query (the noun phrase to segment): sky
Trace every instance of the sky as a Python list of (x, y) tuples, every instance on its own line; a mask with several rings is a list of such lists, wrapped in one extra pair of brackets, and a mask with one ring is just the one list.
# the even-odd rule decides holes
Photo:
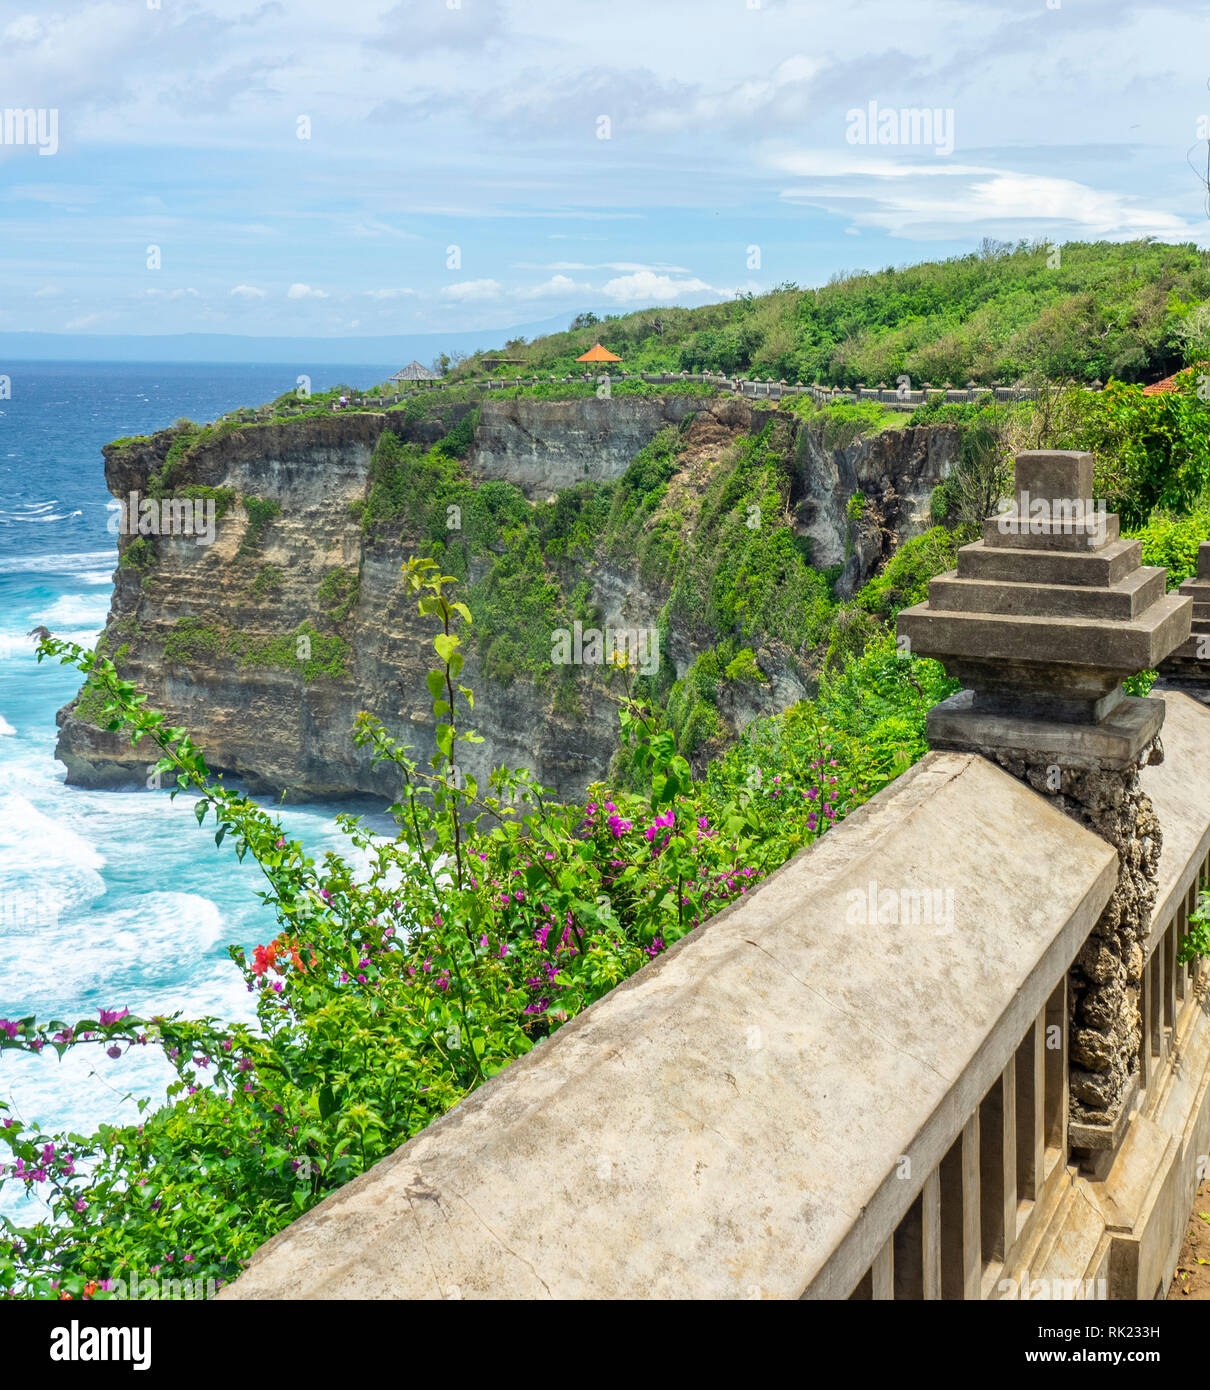
[[(1201, 0), (842, 0), (222, 0), (0, 0), (0, 331), (348, 336), (495, 329), (577, 314), (710, 302), (788, 281), (811, 287), (842, 273), (968, 253), (984, 239), (1121, 240), (1144, 236), (1210, 245), (1203, 171), (1210, 118), (1210, 7)], [(29, 110), (42, 122), (32, 131), (4, 114)]]

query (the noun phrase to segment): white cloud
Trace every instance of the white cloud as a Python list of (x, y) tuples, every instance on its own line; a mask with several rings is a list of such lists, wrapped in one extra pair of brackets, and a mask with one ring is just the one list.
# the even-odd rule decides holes
[(364, 291), (367, 296), (377, 300), (389, 300), (406, 296), (417, 296), (419, 291), (409, 288), (384, 288)]
[[(811, 204), (850, 218), (859, 227), (877, 228), (894, 237), (926, 239), (969, 237), (973, 229), (1001, 235), (1039, 233), (1113, 240), (1153, 236), (1171, 241), (1195, 236), (1200, 229), (1166, 209), (1144, 206), (1127, 194), (1097, 189), (1070, 179), (1042, 175), (941, 165), (909, 166), (892, 174), (854, 174), (847, 178), (826, 179), (782, 190), (783, 199)], [(966, 176), (956, 181), (945, 176), (956, 173)]]
[(76, 331), (85, 329), (103, 320), (103, 315), (99, 313), (91, 313), (69, 321), (64, 325), (65, 331)]
[(956, 163), (942, 157), (920, 161), (919, 149), (905, 146), (918, 162), (913, 163), (892, 156), (867, 154), (855, 149), (797, 151), (772, 155), (764, 161), (769, 167), (804, 177), (850, 177), (904, 179), (912, 177), (961, 176), (993, 174), (998, 171), (991, 166)]
[(313, 288), (305, 283), (296, 282), (290, 286), (287, 292), (287, 297), (295, 300), (309, 298), (316, 298), (323, 299), (329, 297), (325, 291)]
[(600, 291), (610, 299), (620, 303), (644, 302), (651, 303), (663, 303), (672, 301), (686, 294), (699, 294), (703, 292), (713, 292), (711, 286), (696, 277), (685, 280), (675, 280), (670, 276), (648, 271), (641, 271), (607, 280)]
[(194, 288), (175, 288), (171, 290), (165, 290), (157, 288), (144, 289), (143, 294), (150, 297), (159, 297), (172, 300), (176, 300), (186, 297), (200, 297), (200, 292)]
[(266, 297), (266, 291), (253, 286), (245, 284), (239, 284), (231, 289), (229, 293), (231, 296), (249, 299), (262, 299)]
[(547, 281), (538, 285), (519, 287), (510, 292), (513, 297), (521, 299), (536, 299), (567, 294), (591, 292), (592, 286), (587, 283), (578, 283), (566, 275), (556, 274)]
[(440, 291), (443, 297), (460, 302), (477, 302), (499, 298), (502, 293), (502, 287), (497, 280), (484, 278), (457, 282), (445, 287)]
[(665, 263), (648, 263), (621, 261), (614, 261), (591, 263), (563, 261), (548, 263), (533, 263), (521, 262), (515, 263), (514, 268), (531, 270), (578, 271), (601, 269), (629, 272), (648, 270), (672, 273), (688, 273), (688, 267)]

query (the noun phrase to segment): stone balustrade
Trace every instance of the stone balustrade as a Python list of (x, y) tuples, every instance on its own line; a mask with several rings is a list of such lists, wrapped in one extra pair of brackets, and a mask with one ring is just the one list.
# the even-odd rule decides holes
[(1203, 589), (1170, 596), (1109, 518), (1063, 516), (1035, 531), (1026, 495), (1057, 504), (1092, 486), (1086, 456), (1053, 453), (1019, 458), (1015, 504), (901, 622), (917, 650), (938, 656), (970, 687), (930, 716), (930, 741), (944, 744), (749, 893), (600, 1000), (372, 1169), (270, 1240), (220, 1298), (1155, 1298), (1172, 1274), (1195, 1189), (1210, 1163), (1210, 1008), (1205, 967), (1179, 958), (1200, 891), (1210, 888), (1210, 707), (1177, 688), (1134, 700), (1119, 691), (1126, 665), (1183, 652)]
[[(752, 399), (776, 400), (795, 395), (810, 395), (819, 405), (840, 401), (875, 401), (899, 410), (911, 411), (928, 402), (973, 403), (982, 400), (1004, 402), (1034, 399), (1036, 391), (1021, 384), (1005, 385), (934, 388), (926, 382), (918, 390), (905, 387), (852, 388), (745, 378), (707, 373), (630, 373), (614, 371), (610, 376), (611, 382), (639, 379), (650, 384), (699, 383)], [(412, 382), (407, 390), (384, 396), (351, 396), (346, 406), (330, 405), (330, 409), (357, 410), (384, 410), (425, 392), (468, 389), (487, 392), (562, 383), (595, 383), (600, 378), (588, 374), (557, 377), (535, 375), (527, 377), (497, 378), (492, 377)], [(223, 418), (289, 416), (303, 415), (315, 407), (289, 407), (274, 411), (270, 406), (256, 410), (235, 412)], [(1104, 388), (1098, 380), (1084, 390), (1098, 391)]]

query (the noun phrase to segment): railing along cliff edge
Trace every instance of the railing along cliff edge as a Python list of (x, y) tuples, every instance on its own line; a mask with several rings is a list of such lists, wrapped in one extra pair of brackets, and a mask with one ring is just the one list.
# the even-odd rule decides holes
[[(678, 944), (385, 1160), (271, 1240), (222, 1297), (767, 1297), (974, 1298), (1000, 1295), (1028, 1261), (1078, 1284), (1108, 1269), (1106, 1228), (1090, 1233), (1086, 1263), (1072, 1270), (1045, 1247), (1084, 1248), (1054, 1237), (1082, 1177), (1067, 1150), (1066, 972), (1113, 890), (1118, 857), (1111, 847), (982, 757), (935, 752), (737, 903)], [(1166, 763), (1146, 770), (1149, 790), (1168, 822), (1149, 974), (1151, 1047), (1142, 1106), (1161, 1089), (1172, 1056), (1206, 1020), (1197, 971), (1174, 967), (1175, 945), (1210, 849), (1210, 711), (1182, 695), (1169, 696)]]

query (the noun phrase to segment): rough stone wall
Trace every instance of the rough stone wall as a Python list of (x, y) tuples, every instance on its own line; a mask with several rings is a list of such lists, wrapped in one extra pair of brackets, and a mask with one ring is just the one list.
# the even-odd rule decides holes
[(1117, 1116), (1133, 1075), (1138, 1070), (1141, 1039), (1140, 998), (1147, 940), (1155, 898), (1163, 834), (1152, 804), (1139, 782), (1139, 768), (1162, 761), (1162, 746), (1158, 737), (1142, 754), (1138, 763), (1125, 771), (1061, 769), (1053, 762), (1016, 760), (1000, 754), (985, 754), (1118, 850), (1120, 864), (1116, 889), (1071, 969), (1069, 976), (1069, 1066), (1070, 1119), (1079, 1124), (1110, 1126)]

